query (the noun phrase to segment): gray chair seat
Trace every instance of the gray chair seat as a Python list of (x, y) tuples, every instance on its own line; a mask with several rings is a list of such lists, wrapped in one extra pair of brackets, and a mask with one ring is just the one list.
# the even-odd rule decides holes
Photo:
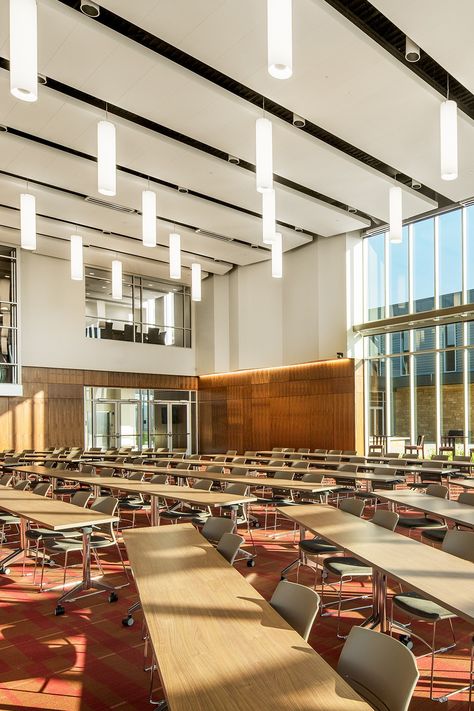
[(0, 526), (9, 525), (20, 524), (20, 518), (10, 514), (1, 514), (0, 517)]
[(456, 616), (451, 612), (443, 608), (436, 603), (423, 597), (417, 593), (413, 592), (408, 592), (393, 596), (393, 603), (398, 607), (414, 617), (434, 621), (450, 618)]
[(160, 513), (160, 518), (163, 518), (172, 520), (176, 520), (184, 518), (204, 518), (209, 516), (208, 512), (204, 512), (199, 510), (190, 509), (185, 511), (181, 510), (173, 511), (171, 510)]
[(435, 542), (442, 543), (445, 537), (447, 532), (447, 527), (443, 528), (435, 528), (427, 530), (422, 532), (422, 538), (425, 538)]
[(309, 555), (318, 555), (331, 552), (337, 552), (339, 549), (335, 545), (331, 544), (323, 539), (319, 537), (313, 539), (301, 541), (299, 547), (302, 551)]
[(331, 557), (324, 560), (324, 567), (337, 576), (354, 576), (372, 576), (372, 568), (357, 559), (357, 558), (347, 556), (343, 557)]
[[(82, 540), (71, 538), (65, 538), (61, 540), (54, 540), (50, 542), (46, 542), (45, 546), (48, 551), (57, 552), (69, 552), (75, 550), (82, 550)], [(113, 542), (110, 538), (98, 535), (92, 535), (90, 538), (90, 544), (92, 548), (98, 548), (107, 547), (113, 544)]]
[(441, 521), (422, 516), (418, 517), (414, 516), (415, 517), (400, 517), (397, 526), (405, 528), (442, 528), (445, 526)]
[(281, 506), (290, 505), (294, 502), (290, 499), (274, 497), (268, 498), (258, 497), (256, 503), (261, 506)]
[(119, 502), (119, 510), (137, 510), (150, 509), (152, 505), (143, 501), (138, 499), (130, 499), (124, 500)]
[(45, 538), (65, 538), (78, 537), (82, 536), (82, 532), (77, 530), (54, 531), (50, 529), (42, 528), (35, 528), (33, 529), (28, 529), (26, 532), (26, 538), (34, 541), (39, 540)]

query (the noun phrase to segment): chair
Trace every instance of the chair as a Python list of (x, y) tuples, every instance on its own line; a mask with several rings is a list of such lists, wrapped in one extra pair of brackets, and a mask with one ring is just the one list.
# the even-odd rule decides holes
[[(143, 511), (148, 515), (148, 511), (151, 509), (151, 505), (146, 503), (142, 494), (127, 494), (127, 495), (119, 497), (119, 501), (118, 508), (120, 515), (126, 510), (132, 513), (131, 527), (135, 527), (136, 512)], [(144, 472), (134, 472), (128, 477), (129, 481), (137, 481), (142, 482), (144, 479)], [(119, 528), (124, 529), (122, 523)]]
[[(277, 506), (291, 505), (293, 501), (293, 494), (288, 499), (282, 490), (273, 489), (270, 497), (257, 497), (257, 504), (265, 509), (264, 529), (267, 530), (268, 512), (269, 507), (274, 507), (275, 518), (274, 523), (274, 528), (276, 530), (278, 514), (276, 510)], [(273, 478), (273, 481), (280, 479), (286, 480), (290, 479), (290, 480), (294, 479), (295, 473), (290, 466), (282, 471), (276, 472)], [(265, 479), (262, 477), (262, 486), (265, 487)]]
[(150, 479), (150, 483), (159, 485), (163, 485), (167, 484), (168, 480), (168, 475), (164, 474), (156, 474)]
[(306, 454), (310, 452), (310, 449), (308, 448), (298, 448), (297, 452), (299, 453)]
[(270, 600), (270, 604), (296, 632), (298, 632), (305, 641), (307, 641), (319, 609), (320, 601), (319, 595), (311, 588), (284, 580), (279, 582)]
[(418, 435), (417, 439), (416, 444), (405, 444), (405, 453), (416, 454), (416, 458), (418, 458), (420, 453), (421, 453), (422, 458), (425, 458), (424, 444), (425, 440), (425, 435)]
[(455, 449), (455, 437), (449, 434), (441, 436), (441, 440), (440, 445), (438, 449), (438, 454), (442, 454), (445, 452), (450, 452), (454, 457)]
[(237, 450), (235, 450), (229, 449), (228, 451), (227, 449), (226, 456), (228, 456), (235, 457), (237, 454)]
[[(295, 567), (297, 568), (297, 582), (299, 577), (299, 571), (301, 566), (306, 566), (314, 569), (315, 573), (314, 587), (316, 586), (316, 582), (318, 570), (321, 568), (320, 561), (321, 556), (331, 553), (334, 554), (340, 550), (335, 545), (330, 543), (320, 536), (317, 536), (312, 539), (305, 540), (301, 540), (298, 547), (299, 553), (299, 557), (283, 569), (280, 576), (284, 579), (289, 572)], [(340, 509), (361, 518), (364, 508), (364, 501), (355, 498), (351, 499), (348, 498), (341, 501)]]
[(225, 532), (222, 536), (217, 545), (217, 550), (231, 565), (233, 564), (243, 542), (244, 542), (244, 538), (237, 534)]
[(411, 699), (419, 677), (416, 661), (411, 653), (403, 644), (391, 637), (360, 626), (353, 626), (341, 651), (337, 671), (359, 695), (363, 697), (375, 711), (408, 711)]
[(386, 437), (383, 435), (373, 435), (371, 439), (371, 443), (369, 446), (368, 455), (377, 455), (384, 456), (386, 444)]
[[(431, 651), (430, 699), (433, 699), (434, 669), (435, 655), (440, 652), (448, 651), (456, 646), (456, 642), (452, 619), (457, 615), (443, 607), (415, 592), (405, 592), (392, 597), (392, 611), (390, 623), (390, 635), (394, 628), (404, 632), (404, 638), (413, 637), (419, 640)], [(446, 533), (442, 546), (442, 550), (450, 554), (474, 563), (474, 532), (450, 529)], [(425, 622), (433, 625), (431, 644), (419, 635), (414, 633), (411, 627), (394, 620), (394, 608), (404, 612), (413, 621)], [(436, 631), (438, 622), (446, 620), (449, 622), (454, 644), (444, 646), (440, 649), (436, 649)]]
[(11, 473), (4, 473), (0, 478), (0, 486), (9, 486), (13, 479), (13, 474)]
[[(324, 570), (339, 579), (337, 623), (337, 638), (345, 638), (345, 636), (340, 634), (340, 623), (342, 603), (342, 588), (345, 580), (351, 580), (357, 577), (372, 577), (373, 573), (372, 567), (352, 556), (332, 556), (325, 559), (323, 563)], [(397, 513), (393, 511), (378, 509), (375, 512), (370, 522), (375, 525), (382, 527), (388, 530), (394, 531), (396, 527), (399, 517)], [(325, 584), (324, 574), (322, 577), (321, 592), (322, 608), (327, 607), (333, 603), (323, 604)], [(361, 599), (366, 599), (367, 595), (363, 596), (359, 595), (345, 599), (345, 602)], [(357, 608), (352, 608), (351, 611), (365, 609), (365, 606)]]
[[(99, 550), (113, 546), (116, 547), (124, 572), (128, 580), (128, 575), (115, 532), (113, 523), (96, 525), (94, 529), (98, 533), (93, 533), (90, 537), (90, 548), (95, 557), (96, 563), (102, 575), (103, 570), (98, 553)], [(44, 539), (44, 550), (51, 556), (59, 554), (64, 554), (64, 565), (63, 588), (66, 583), (66, 579), (68, 555), (73, 552), (82, 551), (83, 547), (82, 538), (82, 531), (79, 531), (79, 537), (74, 530), (73, 534), (65, 538)], [(115, 514), (119, 503), (117, 498), (110, 496), (98, 497), (91, 506), (91, 510), (110, 516)], [(43, 591), (44, 568), (45, 556), (43, 556), (40, 586), (40, 591)]]
[(215, 545), (217, 545), (224, 533), (233, 533), (235, 526), (234, 522), (230, 518), (210, 516), (205, 522), (201, 530), (201, 534), (210, 542)]
[(321, 454), (327, 454), (327, 449), (314, 449), (314, 453)]
[[(434, 519), (427, 514), (423, 514), (422, 516), (399, 517), (398, 526), (409, 530), (409, 536), (414, 529), (438, 528), (446, 528), (446, 524), (444, 520)], [(448, 495), (448, 487), (437, 484), (429, 484), (426, 489), (426, 495), (430, 496), (434, 496), (442, 499), (446, 499)]]
[(328, 449), (328, 454), (333, 455), (342, 455), (342, 450), (338, 449), (330, 449), (329, 451)]
[[(161, 522), (161, 518), (172, 521), (172, 523), (176, 523), (180, 520), (191, 519), (198, 517), (211, 516), (211, 513), (209, 507), (207, 507), (207, 512), (200, 509), (194, 509), (190, 506), (186, 504), (181, 504), (179, 502), (162, 512), (159, 512), (158, 521), (158, 526)], [(196, 480), (193, 484), (191, 488), (199, 490), (210, 491), (212, 484), (212, 480)]]
[[(237, 511), (237, 516), (236, 516), (238, 524), (244, 523), (248, 523), (248, 520), (245, 508), (240, 504), (231, 504), (233, 505), (223, 506), (221, 508), (222, 511)], [(225, 493), (230, 494), (234, 494), (238, 496), (246, 496), (248, 492), (248, 485), (244, 482), (240, 483), (232, 483), (226, 486)]]
[[(13, 514), (0, 512), (0, 525), (1, 529), (0, 538), (0, 546), (8, 541), (5, 532), (5, 527), (15, 526), (18, 531), (21, 521), (20, 517)], [(33, 487), (32, 492), (39, 496), (47, 497), (51, 489), (51, 482), (40, 482)], [(15, 484), (13, 488), (16, 490), (21, 491), (28, 489), (30, 481), (26, 480), (21, 480)]]
[(403, 458), (406, 460), (418, 460), (418, 455), (416, 452), (412, 453), (404, 451)]
[(290, 467), (293, 470), (308, 470), (309, 468), (309, 461), (305, 460), (298, 459), (293, 461)]
[[(422, 539), (428, 540), (431, 542), (442, 543), (445, 537), (448, 530), (447, 526), (423, 530), (422, 529), (421, 535)], [(474, 507), (474, 492), (462, 492), (457, 499), (458, 503)]]

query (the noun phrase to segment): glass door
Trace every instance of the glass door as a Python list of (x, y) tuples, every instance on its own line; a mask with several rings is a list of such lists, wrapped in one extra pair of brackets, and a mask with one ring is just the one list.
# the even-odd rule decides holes
[(169, 448), (173, 450), (182, 450), (191, 451), (190, 432), (189, 407), (189, 403), (168, 403), (169, 412), (168, 415), (168, 422), (170, 423), (169, 436)]
[(168, 403), (153, 401), (149, 403), (149, 439), (148, 446), (156, 448), (169, 448), (168, 421), (169, 423), (168, 412)]
[(119, 424), (118, 430), (119, 436), (119, 447), (128, 447), (141, 448), (140, 415), (139, 402), (128, 402), (120, 401), (116, 403), (119, 414), (118, 420)]
[(118, 446), (118, 442), (119, 434), (116, 402), (102, 402), (96, 403), (93, 411), (94, 427), (94, 440), (93, 445), (99, 447), (103, 447), (107, 449)]

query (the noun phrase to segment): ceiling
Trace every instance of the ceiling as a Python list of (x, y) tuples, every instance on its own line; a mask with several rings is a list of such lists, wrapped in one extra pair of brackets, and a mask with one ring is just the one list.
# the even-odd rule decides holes
[[(38, 0), (39, 45), (38, 71), (47, 78), (35, 104), (18, 101), (9, 94), (8, 2), (0, 5), (0, 122), (9, 130), (0, 133), (0, 228), (5, 238), (17, 239), (19, 194), (28, 179), (38, 201), (38, 251), (67, 258), (67, 239), (75, 225), (84, 237), (87, 263), (105, 267), (112, 251), (129, 260), (131, 268), (166, 277), (168, 233), (175, 224), (182, 236), (183, 265), (199, 260), (205, 273), (224, 274), (235, 266), (269, 259), (269, 249), (261, 243), (261, 199), (255, 188), (255, 119), (262, 114), (263, 96), (267, 113), (272, 118), (277, 218), (286, 251), (318, 238), (374, 227), (388, 220), (388, 190), (395, 180), (403, 187), (405, 220), (474, 195), (474, 167), (467, 158), (474, 153), (474, 126), (471, 116), (459, 112), (460, 173), (458, 180), (446, 183), (440, 179), (438, 120), (441, 95), (426, 77), (384, 46), (338, 7), (338, 0), (299, 0), (293, 3), (294, 77), (283, 82), (269, 77), (266, 67), (266, 0), (101, 0), (101, 15), (96, 21), (79, 12), (79, 0)], [(459, 0), (464, 9), (447, 10), (445, 0), (413, 0), (409, 3), (352, 0), (344, 5), (365, 4), (382, 24), (385, 15), (469, 91), (474, 90), (473, 52), (468, 31), (474, 20), (474, 7), (466, 0)], [(96, 165), (96, 123), (105, 114), (105, 103), (117, 128), (118, 195), (109, 199), (97, 194)], [(140, 194), (149, 181), (158, 194), (158, 247), (152, 250), (141, 246)], [(290, 123), (293, 112), (305, 117), (306, 127), (300, 130)], [(421, 191), (411, 189), (411, 179), (421, 182)], [(239, 165), (228, 162), (228, 155), (237, 156)], [(85, 198), (101, 199), (99, 205)]]

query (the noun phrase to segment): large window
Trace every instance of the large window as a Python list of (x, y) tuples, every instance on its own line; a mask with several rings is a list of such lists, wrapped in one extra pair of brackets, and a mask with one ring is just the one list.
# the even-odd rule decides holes
[[(472, 316), (474, 300), (474, 206), (467, 206), (416, 222), (404, 227), (402, 243), (392, 245), (386, 232), (367, 237), (364, 242), (365, 260), (364, 290), (366, 323), (360, 331), (365, 335), (366, 415), (367, 440), (376, 435), (387, 435), (391, 450), (402, 450), (407, 441), (415, 443), (420, 435), (425, 437), (425, 452), (429, 455), (436, 451), (445, 437), (455, 437), (457, 452), (467, 451), (474, 438), (474, 321)], [(376, 322), (384, 319), (378, 334)], [(424, 323), (416, 324), (421, 315)]]
[(20, 371), (18, 359), (18, 326), (16, 249), (5, 246), (0, 246), (0, 383), (16, 384), (20, 382)]
[(91, 338), (96, 338), (191, 348), (191, 302), (190, 291), (188, 287), (155, 280), (147, 277), (124, 275), (122, 287), (123, 297), (120, 301), (112, 299), (111, 280), (111, 272), (87, 268), (85, 285), (86, 289), (86, 335)]

